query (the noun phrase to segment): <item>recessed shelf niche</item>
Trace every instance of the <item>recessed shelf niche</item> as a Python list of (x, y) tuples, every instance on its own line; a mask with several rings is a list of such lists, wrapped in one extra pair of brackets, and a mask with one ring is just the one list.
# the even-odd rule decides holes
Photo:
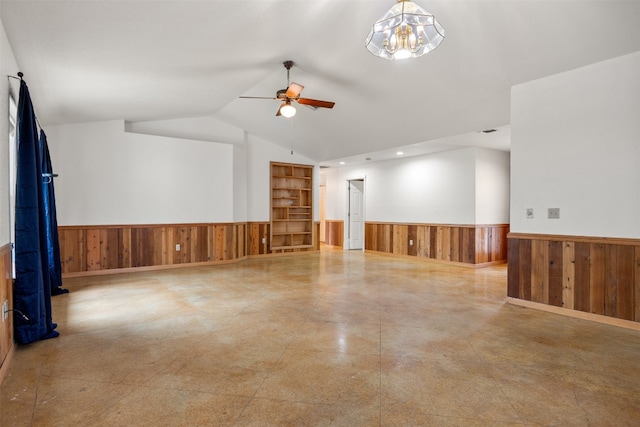
[(313, 203), (312, 199), (313, 187), (313, 166), (287, 163), (271, 162), (271, 180), (270, 239), (272, 251), (292, 249), (309, 248), (313, 246)]

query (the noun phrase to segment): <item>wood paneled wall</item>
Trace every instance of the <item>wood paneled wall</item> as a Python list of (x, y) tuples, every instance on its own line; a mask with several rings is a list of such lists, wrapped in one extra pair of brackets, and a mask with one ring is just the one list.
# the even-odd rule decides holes
[(614, 239), (573, 236), (531, 235), (511, 233), (508, 238), (508, 296), (514, 298), (621, 319), (640, 322), (640, 239)]
[(325, 244), (327, 245), (343, 247), (344, 243), (344, 221), (340, 220), (325, 220)]
[(366, 222), (365, 227), (365, 249), (380, 252), (468, 264), (477, 265), (506, 262), (507, 256), (507, 235), (509, 228), (508, 224), (488, 225), (457, 225), (380, 223)]
[[(7, 245), (0, 247), (0, 315), (2, 315), (1, 309), (3, 302), (8, 301), (8, 307), (13, 309), (13, 303), (12, 292), (13, 286), (11, 256), (11, 247), (8, 243)], [(11, 353), (13, 349), (13, 312), (10, 312), (6, 321), (0, 323), (0, 385), (8, 368)]]
[[(132, 268), (162, 266), (208, 262), (226, 262), (243, 259), (249, 256), (271, 254), (269, 238), (269, 222), (250, 222), (245, 223), (185, 224), (102, 226), (60, 226), (59, 230), (62, 270), (63, 274)], [(319, 224), (315, 224), (314, 247), (305, 250), (319, 250), (318, 234)], [(180, 251), (175, 249), (179, 243)]]

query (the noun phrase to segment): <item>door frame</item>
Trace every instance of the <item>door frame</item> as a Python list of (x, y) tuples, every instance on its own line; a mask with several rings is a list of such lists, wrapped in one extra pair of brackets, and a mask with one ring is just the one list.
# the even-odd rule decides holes
[(319, 241), (322, 243), (326, 243), (326, 209), (325, 211), (326, 205), (326, 184), (319, 184), (319, 212), (320, 228), (320, 232)]
[(350, 212), (350, 186), (352, 181), (360, 181), (363, 183), (362, 200), (362, 209), (363, 213), (362, 228), (362, 236), (363, 242), (361, 250), (363, 253), (365, 249), (365, 236), (366, 208), (366, 186), (367, 188), (366, 176), (356, 178), (350, 178), (346, 180), (345, 202), (344, 225), (343, 250), (350, 250), (350, 240), (349, 238), (351, 229)]

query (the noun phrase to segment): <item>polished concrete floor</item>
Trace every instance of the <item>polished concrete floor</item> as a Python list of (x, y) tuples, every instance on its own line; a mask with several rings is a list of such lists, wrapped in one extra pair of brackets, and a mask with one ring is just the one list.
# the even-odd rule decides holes
[(506, 266), (476, 270), (362, 253), (328, 250), (313, 254), (250, 260), (239, 264), (71, 279), (64, 281), (71, 294), (53, 297), (54, 317), (61, 337), (18, 348), (1, 389), (0, 425), (5, 426), (419, 426), (640, 426), (640, 332), (590, 322), (505, 304)]

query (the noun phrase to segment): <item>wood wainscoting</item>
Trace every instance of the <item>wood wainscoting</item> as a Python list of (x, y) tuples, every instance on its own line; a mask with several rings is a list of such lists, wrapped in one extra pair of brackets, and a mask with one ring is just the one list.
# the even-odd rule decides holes
[[(62, 271), (65, 275), (117, 270), (146, 267), (185, 265), (199, 263), (219, 263), (239, 261), (250, 256), (266, 255), (271, 254), (269, 238), (269, 222), (243, 222), (239, 223), (180, 224), (143, 225), (63, 226), (58, 227), (61, 255)], [(314, 225), (314, 243), (312, 248), (287, 251), (285, 252), (301, 252), (319, 249), (319, 222)]]
[(344, 243), (344, 221), (340, 220), (325, 220), (325, 245), (343, 247)]
[(508, 237), (508, 297), (625, 320), (640, 322), (640, 239), (601, 238), (595, 237), (543, 235), (511, 233)]
[(407, 224), (398, 223), (365, 222), (365, 250), (430, 259), (439, 261), (460, 263), (477, 267), (505, 263), (507, 259), (507, 236), (509, 229), (509, 224), (482, 225)]
[[(0, 247), (0, 308), (6, 300), (9, 309), (13, 309), (13, 299), (12, 295), (13, 291), (12, 266), (11, 257), (11, 244)], [(1, 384), (8, 368), (14, 348), (13, 337), (13, 312), (11, 312), (7, 319), (0, 323), (0, 384)]]

